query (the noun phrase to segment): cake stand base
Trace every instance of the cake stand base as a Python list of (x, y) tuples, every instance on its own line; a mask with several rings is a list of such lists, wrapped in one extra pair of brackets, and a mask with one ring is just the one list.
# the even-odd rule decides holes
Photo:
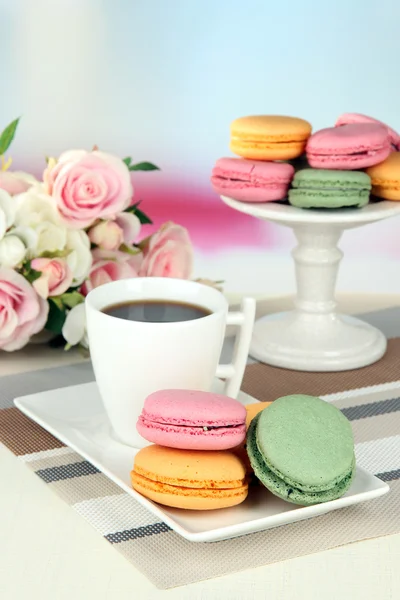
[(291, 228), (297, 240), (297, 245), (292, 252), (296, 274), (297, 292), (294, 311), (264, 318), (256, 322), (250, 349), (251, 356), (268, 364), (289, 369), (308, 371), (340, 371), (354, 369), (374, 363), (382, 357), (386, 349), (386, 339), (380, 331), (363, 322), (336, 312), (335, 287), (339, 265), (343, 255), (338, 243), (344, 231), (400, 215), (400, 202), (387, 201), (372, 203), (361, 209), (323, 210), (306, 210), (274, 202), (255, 204), (237, 201), (223, 196), (223, 201), (234, 209), (247, 214)]
[(251, 356), (261, 361), (274, 366), (304, 371), (341, 371), (359, 368), (373, 363), (382, 357), (386, 350), (386, 340), (383, 334), (377, 329), (357, 319), (336, 314), (315, 316), (294, 311), (268, 316), (256, 321), (250, 351)]

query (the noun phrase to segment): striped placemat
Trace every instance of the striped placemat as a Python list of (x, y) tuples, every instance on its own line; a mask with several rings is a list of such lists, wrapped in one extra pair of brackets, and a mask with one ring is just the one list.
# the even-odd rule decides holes
[[(27, 418), (14, 407), (12, 402), (15, 397), (60, 387), (93, 381), (93, 374), (89, 363), (4, 377), (0, 386), (0, 441), (43, 480), (47, 486), (64, 499), (158, 587), (165, 589), (316, 552), (360, 540), (400, 532), (400, 337), (389, 340), (388, 352), (382, 360), (370, 367), (344, 373), (302, 373), (256, 364), (248, 366), (243, 384), (243, 390), (261, 400), (269, 400), (288, 393), (297, 392), (321, 395), (338, 406), (352, 422), (356, 443), (356, 456), (359, 464), (389, 483), (392, 492), (379, 499), (330, 513), (322, 517), (226, 541), (209, 544), (190, 543), (177, 535), (81, 457)], [(387, 335), (394, 331), (392, 312), (383, 329)], [(400, 309), (395, 316), (400, 324)], [(373, 320), (383, 315), (370, 315)]]

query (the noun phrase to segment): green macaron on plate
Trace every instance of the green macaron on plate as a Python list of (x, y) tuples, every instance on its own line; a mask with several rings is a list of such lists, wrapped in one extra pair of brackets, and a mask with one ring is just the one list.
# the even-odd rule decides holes
[(353, 435), (350, 423), (340, 410), (333, 405), (318, 398), (305, 395), (293, 395), (279, 398), (252, 420), (247, 437), (247, 450), (251, 464), (258, 479), (276, 496), (294, 504), (306, 506), (337, 500), (349, 490), (356, 473)]

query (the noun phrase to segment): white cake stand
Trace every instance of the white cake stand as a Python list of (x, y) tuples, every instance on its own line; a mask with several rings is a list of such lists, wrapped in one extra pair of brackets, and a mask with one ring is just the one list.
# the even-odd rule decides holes
[(223, 201), (232, 208), (246, 214), (292, 228), (299, 244), (292, 252), (295, 264), (297, 287), (295, 310), (261, 318), (255, 324), (250, 353), (254, 358), (271, 365), (297, 370), (312, 371), (339, 371), (359, 368), (373, 363), (384, 355), (386, 348), (386, 339), (380, 331), (360, 320), (335, 313), (335, 287), (339, 264), (343, 255), (337, 244), (344, 230), (357, 227), (395, 216), (400, 214), (400, 202), (387, 201), (372, 203), (361, 209), (342, 209), (338, 210), (302, 209), (279, 203), (244, 203), (222, 196)]

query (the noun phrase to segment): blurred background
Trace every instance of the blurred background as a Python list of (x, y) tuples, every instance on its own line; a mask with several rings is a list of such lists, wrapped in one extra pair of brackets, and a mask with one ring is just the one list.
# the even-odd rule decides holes
[[(290, 252), (295, 243), (290, 230), (258, 221), (225, 207), (210, 187), (209, 176), (216, 158), (229, 154), (229, 124), (236, 117), (251, 114), (287, 114), (308, 119), (316, 129), (332, 125), (342, 112), (359, 112), (378, 117), (400, 131), (398, 62), (400, 7), (398, 0), (338, 0), (334, 2), (239, 0), (0, 0), (0, 38), (1, 60), (0, 130), (17, 116), (22, 115), (16, 139), (12, 146), (13, 168), (41, 173), (45, 155), (56, 156), (68, 148), (90, 148), (95, 144), (105, 151), (157, 163), (162, 171), (136, 174), (134, 181), (136, 198), (143, 200), (143, 210), (150, 214), (157, 226), (169, 218), (187, 226), (196, 248), (196, 275), (224, 280), (227, 291), (278, 295), (295, 289)], [(347, 232), (340, 243), (345, 252), (338, 283), (338, 290), (400, 292), (400, 218)]]

